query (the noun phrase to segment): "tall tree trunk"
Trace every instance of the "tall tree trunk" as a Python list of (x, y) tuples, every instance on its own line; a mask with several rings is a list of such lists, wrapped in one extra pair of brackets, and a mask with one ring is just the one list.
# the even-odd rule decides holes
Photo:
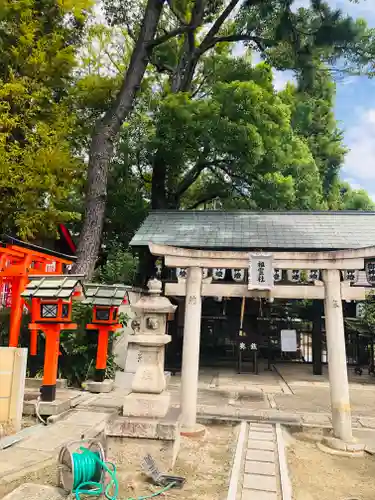
[(133, 107), (135, 97), (144, 76), (148, 62), (148, 52), (150, 44), (154, 39), (162, 10), (164, 0), (148, 0), (139, 36), (132, 54), (129, 66), (124, 77), (123, 83), (115, 102), (102, 119), (97, 122), (93, 135), (90, 151), (85, 206), (84, 220), (77, 251), (77, 261), (73, 268), (73, 272), (86, 275), (87, 278), (92, 276), (100, 246), (107, 194), (107, 185), (109, 165), (113, 154), (114, 142), (124, 121), (131, 111)]
[(166, 189), (166, 178), (167, 174), (166, 165), (160, 151), (156, 151), (153, 159), (152, 174), (151, 201), (151, 209), (164, 209), (168, 208), (167, 196)]

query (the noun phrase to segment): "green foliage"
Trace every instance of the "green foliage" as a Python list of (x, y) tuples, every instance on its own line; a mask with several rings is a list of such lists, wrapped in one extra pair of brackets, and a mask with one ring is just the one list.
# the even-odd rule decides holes
[(374, 211), (375, 209), (375, 205), (373, 201), (369, 196), (367, 192), (363, 189), (352, 189), (348, 183), (342, 182), (340, 185), (340, 200), (341, 204), (340, 208), (346, 210), (351, 210)]
[(301, 76), (297, 82), (297, 88), (290, 85), (282, 92), (283, 98), (292, 107), (292, 125), (294, 130), (299, 136), (304, 137), (314, 158), (319, 171), (324, 199), (326, 208), (340, 209), (339, 188), (339, 173), (345, 157), (346, 149), (343, 144), (343, 135), (337, 124), (334, 114), (335, 87), (327, 67), (322, 66), (316, 74), (315, 81), (308, 89), (303, 89), (301, 85)]
[(64, 204), (81, 184), (83, 164), (72, 155), (69, 139), (74, 130), (75, 120), (67, 104), (67, 96), (85, 19), (85, 9), (89, 8), (89, 1), (72, 2), (49, 0), (21, 0), (13, 1), (3, 0), (0, 15), (0, 124), (0, 214), (2, 229), (15, 232), (25, 239), (48, 232), (55, 231), (56, 223), (74, 219), (77, 215), (66, 209)]
[(106, 259), (106, 263), (97, 270), (97, 279), (101, 282), (109, 284), (115, 284), (122, 283), (132, 285), (134, 282), (138, 264), (138, 259), (127, 250), (125, 250), (118, 246), (111, 249)]

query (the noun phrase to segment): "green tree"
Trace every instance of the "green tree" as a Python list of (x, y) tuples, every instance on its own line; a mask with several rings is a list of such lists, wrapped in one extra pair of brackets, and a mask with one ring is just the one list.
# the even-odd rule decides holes
[(364, 189), (352, 189), (348, 183), (342, 182), (340, 185), (340, 209), (347, 210), (375, 211), (375, 205), (373, 201), (368, 194)]
[[(187, 99), (192, 100), (199, 94), (204, 73), (201, 69), (207, 56), (227, 45), (242, 41), (276, 67), (283, 69), (289, 68), (302, 73), (306, 88), (314, 81), (314, 69), (317, 61), (326, 60), (332, 62), (343, 56), (357, 61), (359, 49), (366, 34), (366, 25), (346, 17), (339, 11), (329, 9), (325, 2), (312, 0), (311, 7), (293, 12), (293, 0), (232, 0), (228, 1), (196, 0), (189, 2), (177, 1), (148, 0), (146, 4), (119, 0), (104, 1), (110, 23), (126, 27), (134, 43), (134, 48), (118, 94), (105, 114), (97, 123), (91, 144), (84, 224), (81, 233), (76, 271), (90, 273), (93, 269), (98, 252), (104, 219), (110, 163), (119, 133), (133, 108), (136, 92), (140, 89), (147, 67), (155, 69), (158, 75), (160, 96), (166, 103), (164, 107), (166, 114), (171, 103), (180, 103), (180, 97), (168, 95), (186, 93)], [(149, 162), (152, 167), (150, 203), (154, 209), (168, 206), (168, 182), (174, 182), (170, 166), (166, 160), (161, 136)], [(279, 180), (272, 175), (267, 185), (278, 184)], [(259, 144), (253, 143), (255, 156), (259, 155)], [(195, 165), (186, 165), (186, 174), (193, 169)], [(305, 143), (299, 143), (297, 149), (301, 153)], [(291, 169), (302, 169), (297, 161)], [(187, 102), (185, 107), (187, 114), (192, 113)], [(316, 167), (308, 160), (312, 172)], [(205, 113), (202, 105), (198, 112)], [(304, 187), (306, 200), (309, 194)], [(302, 167), (306, 159), (304, 153)]]
[(0, 167), (0, 214), (2, 230), (15, 232), (24, 238), (31, 238), (49, 231), (55, 231), (56, 223), (74, 219), (76, 214), (66, 209), (66, 202), (83, 179), (83, 163), (72, 154), (69, 139), (74, 129), (74, 118), (68, 106), (67, 97), (75, 63), (75, 56), (80, 44), (89, 1), (25, 0), (2, 0), (0, 12)]
[[(303, 208), (318, 208), (321, 203), (321, 190), (318, 170), (306, 142), (294, 133), (291, 126), (291, 109), (280, 98), (273, 88), (271, 67), (263, 63), (253, 68), (250, 61), (225, 56), (218, 58), (214, 82), (204, 84), (204, 95), (191, 99), (188, 93), (171, 93), (155, 102), (155, 109), (150, 123), (150, 112), (137, 114), (122, 133), (124, 142), (133, 146), (131, 154), (126, 156), (125, 162), (132, 158), (141, 176), (146, 182), (145, 192), (154, 173), (154, 156), (156, 152), (164, 159), (165, 173), (162, 196), (165, 202), (164, 208), (195, 208), (218, 197), (222, 202), (239, 198), (250, 208), (272, 209)], [(241, 76), (235, 71), (242, 65), (243, 72)]]
[(339, 175), (347, 151), (343, 144), (343, 135), (337, 124), (334, 114), (335, 85), (327, 67), (323, 66), (316, 70), (314, 83), (308, 88), (303, 88), (301, 74), (298, 78), (296, 86), (290, 84), (282, 93), (283, 98), (292, 108), (292, 125), (296, 134), (305, 138), (319, 170), (324, 200), (326, 208), (335, 209), (340, 209), (340, 191)]

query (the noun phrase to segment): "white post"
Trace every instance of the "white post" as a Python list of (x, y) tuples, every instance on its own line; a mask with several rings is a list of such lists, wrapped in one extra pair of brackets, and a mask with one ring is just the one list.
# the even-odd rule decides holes
[(202, 304), (201, 297), (202, 275), (202, 269), (198, 267), (192, 267), (188, 269), (186, 287), (186, 294), (182, 359), (181, 392), (182, 425), (184, 429), (193, 431), (196, 425), (198, 387), (199, 367), (200, 341), (201, 317)]
[(323, 279), (325, 286), (325, 323), (328, 357), (328, 364), (333, 426), (334, 436), (346, 442), (353, 441), (348, 378), (343, 313), (341, 293), (340, 276), (340, 270), (323, 270)]

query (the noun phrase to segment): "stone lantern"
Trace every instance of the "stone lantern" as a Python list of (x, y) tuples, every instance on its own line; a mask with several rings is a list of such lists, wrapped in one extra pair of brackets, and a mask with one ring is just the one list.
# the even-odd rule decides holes
[(169, 410), (170, 395), (166, 390), (166, 382), (164, 370), (165, 345), (171, 341), (171, 337), (165, 334), (168, 315), (175, 312), (176, 306), (172, 305), (168, 298), (161, 296), (162, 286), (160, 280), (154, 279), (148, 282), (149, 294), (142, 297), (132, 308), (136, 314), (133, 326), (135, 333), (130, 341), (139, 348), (139, 363), (132, 382), (131, 391), (125, 398), (122, 415), (130, 417), (144, 417), (163, 418)]

